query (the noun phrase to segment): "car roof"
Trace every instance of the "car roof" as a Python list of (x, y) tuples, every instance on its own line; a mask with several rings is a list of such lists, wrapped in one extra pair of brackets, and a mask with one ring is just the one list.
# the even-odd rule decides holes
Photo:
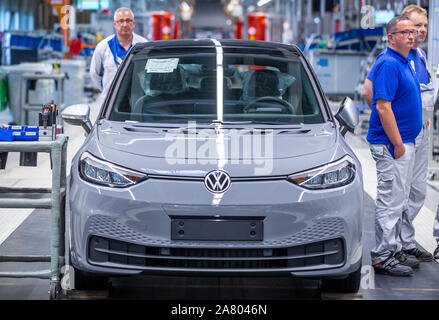
[[(251, 51), (258, 51), (262, 50), (269, 51), (275, 55), (285, 55), (286, 51), (287, 51), (289, 55), (299, 56), (303, 55), (297, 46), (265, 41), (228, 39), (219, 39), (215, 41), (218, 41), (224, 49)], [(173, 49), (208, 48), (215, 48), (215, 42), (210, 39), (182, 39), (180, 40), (166, 40), (137, 43), (133, 48), (133, 54), (144, 53), (151, 50), (158, 49)]]

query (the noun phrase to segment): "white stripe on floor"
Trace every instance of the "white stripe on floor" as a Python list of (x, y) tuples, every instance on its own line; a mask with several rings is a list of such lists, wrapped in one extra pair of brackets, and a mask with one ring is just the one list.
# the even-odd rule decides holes
[(32, 213), (33, 209), (1, 209), (0, 216), (0, 245), (21, 225), (28, 216)]
[[(38, 167), (19, 167), (19, 153), (9, 153), (6, 166), (6, 170), (0, 170), (0, 176), (1, 186), (6, 187), (13, 187), (15, 188), (26, 187), (51, 188), (51, 175), (49, 155), (44, 153), (39, 153), (37, 159)], [(0, 208), (0, 245), (19, 227), (34, 210), (35, 209), (18, 209)]]

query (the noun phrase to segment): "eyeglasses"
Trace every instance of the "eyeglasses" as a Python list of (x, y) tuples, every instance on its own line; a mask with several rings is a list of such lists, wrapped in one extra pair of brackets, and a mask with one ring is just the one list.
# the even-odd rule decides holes
[(391, 34), (401, 33), (403, 36), (407, 38), (410, 34), (411, 35), (415, 37), (419, 36), (418, 35), (418, 31), (412, 30), (404, 30), (402, 31), (392, 32)]
[(133, 22), (133, 20), (131, 19), (122, 19), (114, 21), (118, 24), (122, 24), (125, 23), (129, 24)]

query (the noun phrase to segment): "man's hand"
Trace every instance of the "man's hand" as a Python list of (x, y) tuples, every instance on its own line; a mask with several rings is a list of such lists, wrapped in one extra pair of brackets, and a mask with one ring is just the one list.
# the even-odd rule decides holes
[(379, 115), (383, 128), (387, 136), (394, 147), (394, 158), (397, 159), (403, 156), (405, 152), (405, 148), (403, 144), (395, 118), (391, 106), (391, 102), (387, 101), (383, 99), (377, 99), (377, 111)]
[(432, 122), (429, 120), (427, 120), (427, 124), (428, 128), (431, 128)]
[(398, 159), (402, 157), (405, 153), (405, 148), (404, 144), (400, 144), (402, 145), (395, 146), (394, 149), (394, 155), (395, 159)]

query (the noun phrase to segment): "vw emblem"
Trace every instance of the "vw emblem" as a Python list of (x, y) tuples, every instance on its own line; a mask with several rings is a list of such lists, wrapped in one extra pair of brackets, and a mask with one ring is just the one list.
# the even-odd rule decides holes
[(231, 179), (229, 175), (225, 172), (220, 170), (216, 170), (210, 172), (205, 176), (204, 183), (206, 187), (210, 192), (218, 194), (218, 193), (222, 193), (226, 192), (229, 188), (231, 184)]

